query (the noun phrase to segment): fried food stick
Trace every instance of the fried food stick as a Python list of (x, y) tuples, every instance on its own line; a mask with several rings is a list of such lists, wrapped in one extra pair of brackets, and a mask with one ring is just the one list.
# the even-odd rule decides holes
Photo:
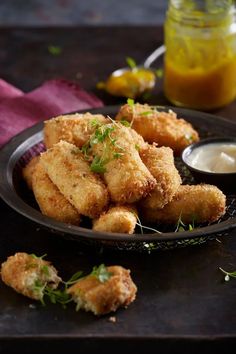
[(84, 157), (80, 150), (75, 146), (64, 141), (61, 141), (42, 154), (40, 160), (46, 172), (51, 180), (58, 188), (67, 200), (77, 209), (78, 213), (93, 218), (98, 217), (107, 207), (109, 200), (107, 188), (99, 176), (91, 171), (89, 164), (84, 158)]
[(92, 152), (96, 159), (100, 164), (103, 163), (104, 171), (104, 178), (111, 196), (112, 201), (120, 204), (133, 203), (144, 197), (153, 190), (156, 184), (156, 181), (142, 161), (137, 150), (132, 136), (130, 133), (129, 128), (117, 123), (112, 123), (100, 127), (91, 138), (91, 144)]
[(122, 233), (133, 234), (136, 225), (137, 219), (137, 213), (135, 208), (131, 206), (113, 206), (106, 212), (100, 215), (100, 217), (93, 222), (93, 231), (108, 232)]
[(180, 186), (178, 191), (175, 195), (171, 202), (167, 204), (164, 208), (160, 209), (142, 208), (142, 215), (146, 221), (150, 222), (177, 223), (180, 218), (185, 223), (192, 223), (193, 221), (197, 223), (217, 221), (225, 213), (226, 201), (226, 197), (216, 186), (204, 184), (198, 185), (184, 185)]
[(177, 169), (176, 168), (174, 163), (173, 150), (167, 147), (158, 148), (154, 145), (150, 145), (146, 144), (146, 149), (141, 150), (140, 155), (142, 160), (156, 180), (158, 185), (154, 188), (151, 192), (144, 200), (140, 201), (143, 207), (155, 209), (156, 208), (162, 208), (169, 202), (170, 202), (177, 191), (181, 183), (181, 178)]
[(71, 295), (73, 299), (77, 304), (77, 309), (83, 309), (86, 311), (92, 311), (96, 315), (103, 315), (115, 311), (120, 307), (126, 307), (135, 300), (137, 289), (130, 275), (130, 271), (120, 266), (110, 266), (106, 268), (111, 276), (107, 281), (102, 282), (92, 275), (83, 278), (69, 288), (67, 292)]
[(34, 156), (29, 162), (22, 170), (23, 179), (24, 179), (27, 184), (28, 188), (31, 189), (32, 189), (32, 179), (34, 171), (36, 166), (39, 161), (40, 156)]
[(136, 130), (144, 139), (147, 142), (151, 143), (155, 142), (160, 146), (167, 146), (173, 149), (176, 155), (179, 155), (184, 148), (190, 144), (199, 140), (198, 132), (193, 128), (191, 124), (182, 119), (177, 119), (176, 113), (172, 112), (167, 113), (157, 111), (148, 105), (136, 103), (134, 106), (127, 104), (121, 107), (115, 119), (118, 120), (126, 120), (132, 123), (132, 128)]
[(52, 289), (56, 289), (61, 279), (57, 274), (57, 270), (47, 261), (34, 255), (30, 255), (26, 253), (17, 253), (13, 256), (10, 256), (1, 266), (1, 277), (3, 282), (7, 285), (11, 287), (16, 291), (21, 294), (33, 299), (38, 300), (42, 300), (44, 295), (43, 290), (46, 285), (52, 288)]
[(32, 185), (35, 198), (39, 206), (42, 213), (47, 216), (54, 219), (59, 221), (76, 225), (79, 225), (80, 220), (80, 216), (78, 212), (61, 193), (56, 186), (50, 179), (44, 169), (40, 161), (36, 166), (34, 172), (32, 180)]
[(93, 115), (89, 113), (81, 114), (76, 114), (64, 115), (53, 118), (44, 122), (44, 143), (47, 148), (51, 148), (55, 144), (62, 140), (66, 141), (80, 147), (87, 141), (90, 135), (94, 132), (95, 128), (93, 121), (101, 123), (99, 124), (104, 124), (109, 123), (109, 119), (106, 118), (102, 115)]

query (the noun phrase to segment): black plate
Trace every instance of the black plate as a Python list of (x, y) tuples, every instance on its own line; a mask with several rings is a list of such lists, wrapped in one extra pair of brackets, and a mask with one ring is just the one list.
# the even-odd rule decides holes
[[(163, 229), (162, 225), (149, 225), (162, 231), (162, 234), (155, 233), (143, 234), (139, 233), (140, 229), (133, 235), (95, 232), (88, 228), (84, 227), (78, 227), (53, 220), (41, 214), (37, 207), (34, 200), (25, 187), (21, 174), (22, 167), (29, 161), (31, 157), (36, 155), (43, 150), (42, 137), (43, 122), (40, 123), (24, 131), (15, 137), (6, 145), (0, 150), (0, 195), (11, 207), (24, 216), (46, 227), (52, 231), (60, 234), (69, 239), (77, 240), (96, 245), (104, 245), (114, 247), (120, 249), (143, 250), (158, 249), (166, 249), (201, 243), (227, 232), (231, 229), (236, 227), (236, 196), (232, 195), (227, 195), (227, 202), (228, 206), (226, 215), (216, 223), (209, 225), (200, 225), (192, 231), (176, 232), (167, 228)], [(167, 111), (171, 109), (177, 113), (178, 117), (182, 117), (194, 125), (199, 132), (201, 137), (214, 136), (220, 137), (227, 136), (236, 136), (236, 124), (210, 114), (172, 107), (161, 107), (160, 109)], [(100, 113), (114, 117), (119, 108), (118, 106), (108, 106), (102, 108), (90, 110), (91, 113)], [(176, 161), (185, 183), (194, 183), (193, 179), (185, 171), (179, 160)]]

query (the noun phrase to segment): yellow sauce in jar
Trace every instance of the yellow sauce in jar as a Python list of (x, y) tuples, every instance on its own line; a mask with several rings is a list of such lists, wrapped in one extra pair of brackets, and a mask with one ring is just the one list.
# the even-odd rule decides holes
[(183, 69), (176, 66), (174, 62), (170, 60), (166, 60), (165, 65), (165, 92), (168, 99), (177, 105), (200, 109), (208, 110), (223, 106), (233, 101), (236, 96), (236, 55), (227, 60), (223, 60), (219, 63), (210, 69), (201, 67)]
[(215, 14), (211, 8), (212, 13), (194, 12), (190, 12), (186, 14), (175, 8), (171, 10), (165, 25), (165, 36), (166, 48), (165, 65), (164, 88), (167, 98), (176, 105), (181, 106), (198, 109), (209, 110), (223, 106), (233, 101), (236, 97), (236, 26), (234, 22), (234, 18), (230, 6), (224, 10), (218, 10)]

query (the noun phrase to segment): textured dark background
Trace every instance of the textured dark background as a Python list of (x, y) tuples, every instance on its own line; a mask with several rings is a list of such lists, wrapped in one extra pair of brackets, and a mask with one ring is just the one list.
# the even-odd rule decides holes
[(167, 0), (100, 0), (0, 0), (0, 26), (18, 25), (27, 26), (64, 25), (68, 26), (77, 25), (118, 25), (122, 24), (137, 25), (155, 25), (160, 24), (164, 21), (165, 12), (168, 2)]

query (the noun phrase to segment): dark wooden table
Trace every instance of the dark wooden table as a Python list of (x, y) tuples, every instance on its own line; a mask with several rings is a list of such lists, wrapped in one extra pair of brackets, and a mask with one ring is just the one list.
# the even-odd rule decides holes
[[(85, 248), (74, 242), (67, 241), (42, 229), (37, 225), (17, 213), (0, 200), (1, 233), (0, 240), (0, 261), (20, 250), (41, 255), (46, 253), (65, 279), (78, 269), (89, 271), (93, 265), (102, 263), (111, 264), (119, 264), (131, 269), (133, 278), (139, 288), (137, 299), (127, 310), (121, 310), (116, 313), (117, 323), (111, 323), (108, 316), (96, 319), (92, 314), (81, 312), (76, 313), (71, 305), (66, 311), (57, 306), (50, 305), (43, 307), (19, 295), (0, 283), (0, 353), (13, 352), (21, 353), (64, 352), (68, 350), (80, 353), (90, 353), (94, 352), (107, 353), (134, 350), (138, 352), (183, 353), (211, 353), (218, 349), (224, 350), (228, 353), (235, 351), (236, 335), (235, 293), (236, 281), (224, 282), (219, 267), (230, 269), (236, 268), (236, 230), (227, 236), (222, 237), (221, 242), (213, 241), (198, 246), (148, 254), (141, 254), (106, 250), (102, 253), (90, 248)], [(61, 77), (78, 81), (85, 89), (96, 92), (103, 100), (105, 104), (115, 104), (121, 101), (94, 90), (96, 83), (104, 78), (116, 68), (124, 65), (126, 56), (131, 56), (139, 62), (156, 47), (161, 44), (163, 37), (161, 28), (137, 27), (120, 27), (84, 28), (32, 29), (0, 29), (0, 77), (27, 91), (32, 89), (47, 79)], [(236, 122), (236, 102), (214, 113)], [(156, 104), (167, 104), (162, 92), (161, 81), (150, 101)], [(56, 45), (62, 48), (62, 55), (54, 56), (48, 52), (48, 45)]]

